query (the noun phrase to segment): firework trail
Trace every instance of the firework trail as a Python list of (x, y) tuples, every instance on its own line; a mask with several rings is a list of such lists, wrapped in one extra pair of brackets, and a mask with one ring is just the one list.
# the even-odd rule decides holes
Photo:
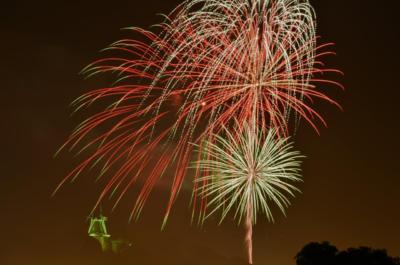
[(275, 204), (284, 213), (289, 204), (288, 196), (294, 196), (294, 192), (299, 191), (292, 183), (301, 181), (300, 169), (302, 157), (299, 152), (293, 150), (293, 143), (286, 138), (279, 137), (275, 130), (271, 130), (265, 135), (262, 131), (256, 130), (245, 124), (242, 132), (232, 133), (227, 129), (221, 134), (215, 136), (215, 141), (211, 142), (207, 141), (202, 147), (203, 159), (197, 162), (196, 166), (201, 167), (207, 174), (196, 181), (207, 183), (199, 190), (199, 197), (208, 198), (207, 205), (208, 212), (204, 217), (205, 219), (221, 210), (221, 222), (225, 219), (228, 213), (232, 211), (239, 224), (244, 220), (247, 231), (245, 239), (248, 247), (249, 264), (252, 264), (252, 226), (256, 223), (258, 214), (264, 214), (269, 221), (274, 221), (270, 205)]
[[(237, 132), (245, 131), (245, 124), (250, 124), (263, 136), (273, 129), (275, 137), (285, 139), (302, 118), (317, 131), (319, 122), (325, 125), (324, 118), (312, 107), (315, 98), (340, 106), (323, 91), (315, 85), (342, 85), (321, 77), (323, 73), (340, 71), (333, 69), (325, 68), (321, 60), (325, 56), (333, 53), (329, 51), (330, 43), (317, 46), (314, 11), (307, 0), (187, 0), (177, 7), (157, 28), (157, 33), (138, 28), (128, 28), (138, 35), (136, 39), (126, 39), (115, 42), (105, 50), (115, 52), (115, 56), (96, 61), (82, 71), (88, 76), (108, 73), (116, 75), (116, 81), (112, 86), (90, 91), (78, 98), (73, 104), (77, 110), (83, 110), (97, 103), (112, 102), (109, 106), (86, 120), (76, 128), (63, 147), (86, 156), (83, 160), (61, 183), (57, 190), (65, 183), (92, 169), (97, 169), (98, 177), (108, 176), (108, 181), (99, 197), (97, 205), (108, 196), (114, 198), (115, 207), (136, 184), (140, 190), (132, 208), (131, 217), (138, 219), (146, 201), (159, 179), (172, 171), (171, 191), (164, 219), (165, 224), (187, 173), (192, 156), (196, 154), (193, 143), (201, 146), (206, 142), (212, 144), (220, 133), (226, 134), (226, 129)], [(197, 202), (197, 193), (207, 187), (207, 178), (202, 178), (207, 172), (197, 166), (195, 173), (193, 211), (200, 211), (199, 220), (203, 220), (208, 203), (206, 197)], [(171, 102), (178, 97), (183, 99), (177, 110), (171, 107)], [(255, 219), (255, 211), (248, 218)]]

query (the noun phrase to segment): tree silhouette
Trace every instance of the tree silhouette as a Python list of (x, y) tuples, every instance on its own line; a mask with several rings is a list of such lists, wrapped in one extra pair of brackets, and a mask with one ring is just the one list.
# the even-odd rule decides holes
[(340, 251), (328, 242), (318, 243), (314, 242), (305, 246), (296, 256), (296, 264), (299, 265), (400, 265), (400, 260), (398, 257), (394, 258), (389, 256), (386, 250), (377, 249), (377, 250), (366, 247), (350, 248), (344, 251)]
[(358, 248), (351, 248), (345, 251), (340, 252), (337, 257), (338, 264), (349, 265), (391, 265), (400, 264), (396, 259), (391, 257), (387, 254), (386, 250), (374, 250), (370, 248), (364, 247)]
[(297, 265), (336, 265), (335, 260), (338, 250), (335, 246), (331, 246), (329, 242), (317, 243), (314, 242), (307, 245), (298, 253), (296, 257)]

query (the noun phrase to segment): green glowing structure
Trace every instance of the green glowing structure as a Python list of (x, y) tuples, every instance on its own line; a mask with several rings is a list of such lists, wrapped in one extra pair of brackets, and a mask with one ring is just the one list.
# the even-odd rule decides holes
[(111, 235), (107, 233), (107, 227), (106, 225), (107, 221), (107, 217), (101, 215), (98, 217), (91, 217), (90, 221), (90, 225), (88, 231), (88, 235), (93, 238), (97, 240), (100, 244), (103, 251), (107, 251), (109, 248), (110, 239)]
[(98, 217), (91, 217), (88, 232), (89, 237), (96, 239), (100, 243), (102, 251), (106, 252), (107, 251), (111, 251), (114, 253), (119, 253), (132, 245), (131, 243), (127, 241), (122, 239), (118, 239), (114, 240), (108, 232), (107, 227), (107, 217), (101, 215)]

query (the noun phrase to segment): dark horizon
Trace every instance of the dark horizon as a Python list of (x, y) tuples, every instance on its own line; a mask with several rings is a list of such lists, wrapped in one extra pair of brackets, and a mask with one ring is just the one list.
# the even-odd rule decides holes
[[(119, 30), (128, 26), (138, 26), (146, 28), (160, 21), (159, 13), (169, 13), (180, 1), (150, 0), (143, 2), (120, 0), (112, 2), (86, 1), (77, 5), (71, 2), (40, 0), (36, 2), (17, 0), (3, 3), (1, 21), (3, 61), (0, 67), (3, 78), (2, 132), (3, 146), (0, 185), (0, 209), (3, 240), (0, 249), (0, 264), (9, 265), (85, 264), (108, 264), (112, 260), (114, 265), (132, 263), (146, 265), (162, 263), (174, 265), (221, 264), (238, 265), (247, 262), (243, 239), (244, 229), (229, 220), (219, 227), (216, 220), (209, 220), (202, 229), (190, 224), (189, 189), (181, 192), (165, 231), (159, 232), (169, 190), (162, 185), (153, 193), (138, 223), (128, 224), (129, 210), (133, 202), (128, 197), (114, 213), (105, 208), (110, 224), (110, 233), (134, 242), (128, 253), (114, 257), (105, 256), (93, 248), (87, 235), (87, 219), (101, 188), (89, 174), (83, 176), (73, 185), (68, 184), (52, 199), (51, 194), (62, 178), (79, 161), (66, 151), (54, 160), (53, 155), (76, 125), (86, 116), (82, 113), (71, 117), (70, 103), (85, 91), (95, 88), (108, 81), (101, 78), (86, 80), (78, 74), (83, 67), (101, 56), (98, 51), (114, 41), (131, 36), (129, 32)], [(344, 107), (344, 112), (326, 104), (321, 104), (321, 110), (330, 128), (321, 128), (321, 137), (303, 122), (295, 140), (299, 150), (307, 157), (303, 166), (304, 183), (300, 187), (302, 191), (292, 202), (285, 219), (279, 212), (275, 212), (276, 224), (261, 221), (254, 229), (254, 264), (295, 265), (294, 257), (303, 246), (310, 242), (330, 241), (340, 249), (362, 246), (387, 249), (391, 256), (400, 256), (400, 204), (398, 160), (400, 127), (398, 105), (399, 92), (397, 79), (400, 58), (398, 52), (400, 34), (397, 19), (398, 2), (390, 1), (384, 5), (367, 3), (357, 0), (311, 0), (317, 14), (318, 32), (322, 42), (335, 42), (337, 55), (329, 60), (329, 66), (341, 69), (346, 75), (339, 78), (347, 90), (331, 89), (326, 94), (333, 96)]]

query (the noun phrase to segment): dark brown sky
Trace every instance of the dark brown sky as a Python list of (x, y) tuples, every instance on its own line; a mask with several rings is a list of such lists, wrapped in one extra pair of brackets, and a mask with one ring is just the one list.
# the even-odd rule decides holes
[[(113, 41), (130, 35), (118, 29), (127, 26), (139, 26), (146, 27), (159, 21), (155, 14), (169, 12), (179, 1), (155, 0), (138, 1), (132, 0), (97, 1), (87, 0), (79, 4), (68, 1), (45, 0), (31, 1), (14, 0), (2, 3), (0, 9), (0, 48), (2, 140), (0, 187), (0, 265), (90, 265), (94, 264), (189, 265), (240, 265), (246, 263), (242, 240), (243, 230), (228, 221), (220, 228), (212, 220), (202, 229), (190, 226), (187, 193), (182, 193), (166, 231), (161, 233), (160, 228), (166, 191), (161, 188), (153, 195), (139, 223), (128, 225), (126, 213), (130, 203), (123, 204), (110, 218), (110, 232), (130, 239), (134, 245), (127, 253), (114, 257), (101, 255), (86, 237), (86, 217), (100, 187), (95, 185), (90, 177), (82, 178), (74, 185), (68, 185), (54, 198), (50, 198), (51, 191), (76, 160), (66, 153), (54, 160), (53, 154), (82, 116), (71, 118), (68, 104), (84, 91), (94, 87), (99, 81), (84, 81), (77, 73), (88, 63), (100, 55), (96, 52)], [(335, 41), (338, 55), (330, 64), (339, 67), (347, 74), (342, 80), (348, 90), (344, 93), (332, 91), (333, 95), (343, 104), (344, 112), (322, 105), (322, 110), (330, 126), (319, 137), (306, 126), (301, 126), (301, 132), (297, 137), (298, 147), (308, 157), (304, 166), (305, 182), (302, 186), (303, 194), (296, 199), (286, 218), (278, 217), (275, 226), (261, 222), (255, 229), (255, 264), (287, 265), (294, 264), (293, 256), (308, 242), (327, 240), (341, 248), (363, 245), (388, 249), (391, 255), (400, 255), (400, 240), (399, 107), (400, 89), (398, 80), (400, 74), (398, 1), (335, 0), (313, 0), (318, 15), (319, 33), (325, 41)]]

